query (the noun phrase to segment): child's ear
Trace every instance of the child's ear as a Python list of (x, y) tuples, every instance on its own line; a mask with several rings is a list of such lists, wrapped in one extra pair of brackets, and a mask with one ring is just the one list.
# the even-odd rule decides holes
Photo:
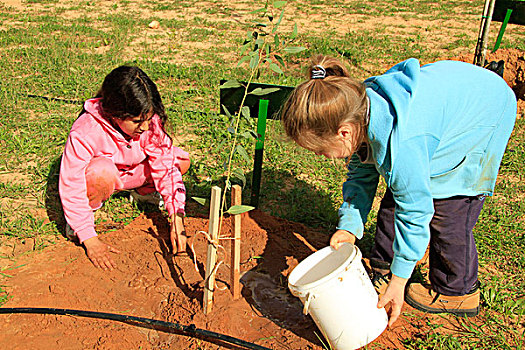
[(356, 134), (357, 130), (356, 124), (350, 123), (342, 123), (339, 128), (338, 131), (338, 135), (342, 140), (349, 141), (353, 140)]

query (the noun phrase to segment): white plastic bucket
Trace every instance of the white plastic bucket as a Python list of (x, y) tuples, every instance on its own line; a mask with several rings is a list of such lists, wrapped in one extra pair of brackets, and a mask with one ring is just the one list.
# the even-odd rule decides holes
[(378, 297), (361, 261), (362, 254), (357, 247), (346, 242), (337, 251), (329, 246), (322, 249), (309, 256), (296, 266), (289, 276), (288, 281), (288, 286), (293, 295), (298, 296), (304, 305), (303, 313), (310, 315), (326, 339), (330, 344), (331, 349), (343, 350), (356, 349), (366, 345), (378, 337), (387, 326), (388, 318), (384, 308), (377, 309)]

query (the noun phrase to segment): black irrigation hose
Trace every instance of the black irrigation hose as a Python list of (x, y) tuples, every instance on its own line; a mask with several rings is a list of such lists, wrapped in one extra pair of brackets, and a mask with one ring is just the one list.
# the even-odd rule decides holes
[(188, 326), (170, 322), (139, 317), (118, 314), (68, 309), (44, 308), (0, 308), (0, 314), (12, 314), (16, 313), (35, 314), (73, 315), (83, 317), (103, 319), (118, 321), (125, 323), (161, 330), (175, 330), (184, 335), (196, 337), (210, 342), (219, 343), (222, 345), (234, 345), (241, 349), (270, 350), (271, 349), (233, 337), (210, 331), (197, 328), (193, 325)]

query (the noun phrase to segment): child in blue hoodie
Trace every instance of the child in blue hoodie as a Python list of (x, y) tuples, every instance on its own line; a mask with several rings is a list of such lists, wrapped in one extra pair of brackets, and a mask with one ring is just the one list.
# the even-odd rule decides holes
[[(517, 111), (515, 95), (500, 76), (486, 69), (462, 62), (442, 61), (422, 66), (417, 59), (409, 59), (394, 66), (384, 74), (367, 79), (364, 83), (353, 80), (341, 61), (323, 56), (316, 56), (309, 66), (310, 79), (296, 87), (283, 107), (282, 122), (288, 136), (302, 147), (329, 158), (346, 158), (348, 162), (348, 179), (343, 185), (343, 203), (339, 210), (339, 224), (329, 243), (337, 249), (342, 242), (353, 243), (363, 235), (363, 229), (375, 195), (380, 176), (384, 178), (387, 188), (379, 209), (375, 241), (370, 258), (374, 274), (373, 282), (380, 296), (378, 307), (391, 306), (389, 326), (398, 318), (404, 300), (413, 307), (431, 313), (450, 313), (463, 316), (476, 316), (479, 311), (478, 257), (472, 231), (481, 211), (485, 196), (492, 195), (500, 163), (513, 127)], [(405, 288), (417, 262), (424, 256), (429, 245), (429, 286), (414, 282)]]

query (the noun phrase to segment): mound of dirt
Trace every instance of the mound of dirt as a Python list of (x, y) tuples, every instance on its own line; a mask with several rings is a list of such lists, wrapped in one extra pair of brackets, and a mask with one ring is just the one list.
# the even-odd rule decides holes
[[(188, 325), (224, 334), (274, 349), (322, 349), (319, 331), (309, 316), (302, 316), (302, 303), (288, 292), (285, 278), (296, 264), (314, 251), (328, 244), (328, 237), (303, 225), (276, 218), (259, 211), (243, 214), (241, 267), (243, 288), (241, 299), (233, 300), (228, 288), (230, 240), (220, 240), (224, 249), (219, 249), (219, 260), (225, 260), (218, 269), (213, 311), (206, 316), (202, 310), (204, 267), (206, 259), (207, 240), (199, 231), (208, 231), (208, 219), (200, 217), (187, 217), (186, 227), (195, 252), (197, 271), (190, 248), (187, 257), (172, 256), (168, 247), (168, 223), (159, 212), (144, 213), (125, 228), (101, 235), (102, 240), (120, 249), (122, 253), (113, 255), (118, 265), (116, 270), (106, 272), (96, 268), (90, 263), (81, 247), (63, 239), (53, 246), (33, 254), (18, 256), (4, 271), (11, 276), (2, 281), (12, 297), (3, 307), (46, 307), (105, 312), (142, 317)], [(206, 349), (229, 348), (227, 346), (182, 335), (176, 331), (159, 330), (113, 321), (71, 316), (28, 314), (0, 314), (0, 348), (19, 349), (83, 349), (87, 348), (114, 349), (152, 349), (163, 348), (186, 349)], [(425, 329), (428, 318), (405, 305), (406, 315), (375, 341), (387, 348), (402, 348), (401, 340)], [(226, 219), (223, 225), (223, 236), (231, 233), (230, 220)]]

